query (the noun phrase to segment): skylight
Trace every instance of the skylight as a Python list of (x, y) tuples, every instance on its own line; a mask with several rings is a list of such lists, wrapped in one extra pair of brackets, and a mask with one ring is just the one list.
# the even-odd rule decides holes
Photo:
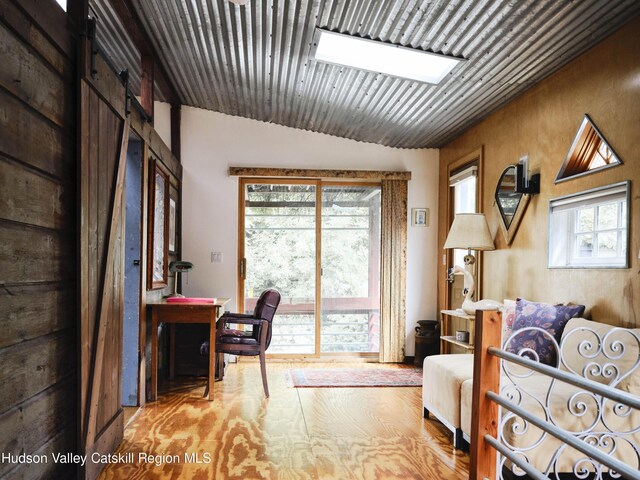
[(316, 33), (316, 44), (315, 59), (322, 62), (337, 64), (433, 84), (438, 84), (461, 60), (456, 58), (391, 44), (318, 29)]

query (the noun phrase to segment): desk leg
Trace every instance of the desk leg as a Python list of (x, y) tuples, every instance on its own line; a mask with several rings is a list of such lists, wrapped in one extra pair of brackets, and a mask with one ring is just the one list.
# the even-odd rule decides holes
[(151, 384), (150, 401), (156, 401), (157, 397), (158, 376), (158, 316), (156, 310), (152, 308), (151, 346)]
[(213, 394), (215, 378), (215, 366), (216, 350), (215, 346), (216, 338), (216, 325), (217, 313), (218, 309), (216, 308), (211, 312), (210, 325), (210, 339), (209, 364), (208, 383), (209, 385), (208, 400), (211, 401), (213, 400)]
[(172, 381), (175, 377), (175, 355), (176, 333), (176, 324), (168, 324), (169, 329), (170, 333), (170, 342), (169, 365), (169, 377)]

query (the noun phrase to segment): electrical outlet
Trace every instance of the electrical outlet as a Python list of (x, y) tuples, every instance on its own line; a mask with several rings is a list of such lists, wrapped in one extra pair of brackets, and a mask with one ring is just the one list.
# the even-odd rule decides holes
[(211, 263), (223, 263), (223, 253), (221, 252), (211, 252)]

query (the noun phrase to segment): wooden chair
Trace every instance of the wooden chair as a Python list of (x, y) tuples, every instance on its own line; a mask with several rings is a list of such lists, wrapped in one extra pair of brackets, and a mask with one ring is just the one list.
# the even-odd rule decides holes
[[(265, 396), (269, 398), (269, 393), (266, 372), (265, 353), (270, 344), (272, 335), (272, 320), (282, 297), (279, 292), (271, 288), (262, 293), (255, 307), (253, 314), (226, 313), (218, 320), (216, 328), (216, 348), (218, 369), (220, 380), (224, 376), (223, 353), (245, 356), (259, 356), (263, 385)], [(245, 331), (230, 329), (230, 324), (251, 325), (253, 329)], [(202, 355), (209, 355), (209, 341), (204, 341), (200, 349)], [(208, 383), (204, 395), (208, 394), (209, 387)]]

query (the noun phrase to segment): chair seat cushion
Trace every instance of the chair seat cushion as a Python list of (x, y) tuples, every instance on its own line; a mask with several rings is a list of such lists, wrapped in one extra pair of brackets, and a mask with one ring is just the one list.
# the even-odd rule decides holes
[(254, 345), (258, 345), (258, 341), (250, 335), (252, 333), (246, 334), (244, 332), (240, 332), (239, 331), (240, 335), (223, 333), (220, 338), (218, 342), (225, 344), (233, 344)]
[[(225, 344), (232, 344), (253, 345), (258, 346), (258, 341), (252, 335), (252, 331), (243, 331), (231, 329), (224, 329), (219, 340), (220, 343)], [(204, 341), (200, 347), (200, 354), (204, 356), (209, 355), (209, 341)], [(227, 353), (246, 355), (251, 355), (253, 354), (245, 351), (238, 353), (227, 351)], [(257, 355), (257, 350), (255, 354)]]

